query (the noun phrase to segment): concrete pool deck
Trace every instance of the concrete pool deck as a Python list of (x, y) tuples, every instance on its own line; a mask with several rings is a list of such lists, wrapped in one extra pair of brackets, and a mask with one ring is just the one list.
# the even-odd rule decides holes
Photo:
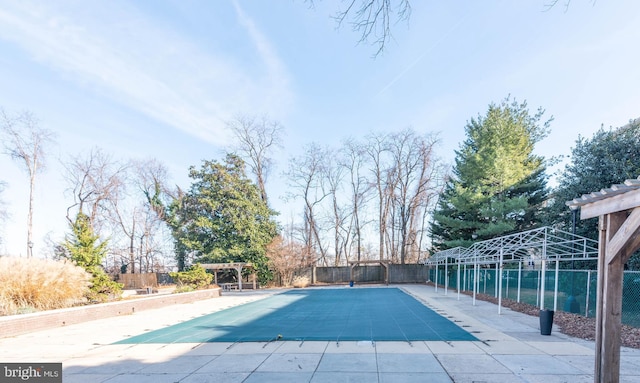
[[(474, 335), (479, 341), (446, 342), (442, 341), (390, 342), (338, 342), (316, 341), (312, 342), (222, 343), (112, 344), (128, 337), (175, 324), (230, 307), (264, 298), (284, 290), (265, 290), (224, 293), (222, 297), (146, 311), (0, 339), (0, 363), (21, 362), (62, 362), (64, 383), (85, 382), (231, 382), (527, 382), (593, 382), (594, 342), (573, 338), (560, 333), (555, 326), (550, 336), (539, 335), (538, 318), (504, 309), (499, 316), (496, 305), (478, 300), (473, 307), (470, 297), (450, 291), (445, 297), (443, 290), (424, 285), (399, 285), (403, 290)], [(640, 382), (640, 350), (623, 348), (621, 352), (621, 382)]]

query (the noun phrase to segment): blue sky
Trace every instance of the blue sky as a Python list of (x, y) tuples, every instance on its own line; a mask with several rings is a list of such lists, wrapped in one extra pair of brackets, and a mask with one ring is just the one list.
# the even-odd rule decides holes
[[(576, 1), (545, 11), (545, 0), (509, 1), (412, 1), (411, 20), (393, 25), (393, 37), (384, 53), (374, 59), (372, 45), (357, 44), (359, 37), (346, 26), (338, 29), (330, 16), (343, 5), (338, 1), (314, 1), (314, 8), (302, 0), (244, 1), (0, 1), (0, 106), (10, 113), (29, 110), (36, 114), (42, 126), (57, 133), (57, 145), (50, 150), (48, 170), (37, 181), (34, 235), (36, 253), (46, 234), (60, 238), (66, 229), (64, 217), (70, 199), (65, 194), (61, 162), (97, 146), (119, 158), (157, 158), (167, 165), (175, 182), (187, 188), (187, 168), (206, 159), (217, 159), (229, 141), (224, 123), (238, 113), (267, 114), (285, 127), (284, 149), (277, 155), (277, 167), (267, 183), (275, 209), (283, 210), (281, 173), (307, 142), (336, 145), (349, 136), (360, 137), (371, 131), (398, 131), (410, 126), (420, 132), (440, 132), (439, 156), (450, 162), (464, 135), (465, 123), (508, 95), (527, 101), (532, 109), (542, 106), (554, 119), (550, 136), (537, 146), (538, 155), (567, 155), (579, 134), (589, 137), (601, 126), (619, 126), (640, 115), (640, 50), (640, 3), (634, 0), (610, 2)], [(3, 154), (0, 158), (0, 179), (9, 184), (0, 196), (12, 217), (2, 228), (4, 240), (0, 253), (21, 254), (26, 241), (27, 177), (18, 165)]]

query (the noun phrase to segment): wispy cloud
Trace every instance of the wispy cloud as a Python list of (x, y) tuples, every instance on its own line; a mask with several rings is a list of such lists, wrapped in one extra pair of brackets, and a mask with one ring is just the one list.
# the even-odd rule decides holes
[(464, 22), (467, 17), (468, 13), (467, 13), (462, 17), (450, 28), (425, 50), (413, 61), (402, 70), (389, 82), (376, 94), (379, 96), (384, 93), (395, 84), (411, 70), (420, 62), (439, 45), (454, 31)]
[(157, 21), (152, 20), (133, 6), (123, 3), (107, 3), (93, 2), (83, 8), (82, 2), (71, 6), (57, 2), (5, 2), (0, 9), (0, 38), (13, 42), (29, 53), (37, 61), (60, 72), (73, 81), (106, 95), (126, 107), (140, 112), (158, 121), (215, 144), (225, 144), (225, 121), (237, 112), (269, 111), (263, 109), (274, 108), (277, 115), (291, 98), (286, 71), (268, 41), (258, 30), (249, 18), (237, 7), (239, 17), (267, 71), (251, 71), (234, 61), (233, 53), (213, 51), (210, 46), (204, 47)]
[(292, 101), (292, 95), (289, 89), (289, 78), (285, 66), (280, 59), (271, 43), (269, 41), (259, 29), (254, 22), (244, 11), (240, 6), (237, 1), (233, 1), (234, 7), (238, 16), (239, 23), (245, 28), (250, 38), (267, 70), (266, 75), (266, 88), (270, 90), (269, 102), (276, 102), (269, 108), (276, 109), (287, 108)]

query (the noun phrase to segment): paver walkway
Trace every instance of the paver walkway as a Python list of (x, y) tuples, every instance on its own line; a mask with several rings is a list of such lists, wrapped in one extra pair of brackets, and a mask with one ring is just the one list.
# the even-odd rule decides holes
[[(275, 294), (279, 290), (266, 290), (226, 293), (223, 297), (160, 309), (38, 332), (0, 340), (0, 362), (63, 362), (64, 383), (84, 382), (297, 382), (570, 382), (592, 382), (594, 346), (591, 342), (565, 336), (555, 329), (550, 337), (540, 335), (537, 318), (504, 309), (499, 316), (495, 305), (480, 301), (473, 307), (470, 297), (450, 292), (446, 295), (425, 285), (401, 285), (402, 289), (477, 337), (479, 341), (446, 342), (442, 341), (410, 342), (305, 342), (229, 343), (112, 344), (130, 336), (176, 324), (200, 316)], [(621, 382), (640, 382), (640, 350), (622, 348)]]

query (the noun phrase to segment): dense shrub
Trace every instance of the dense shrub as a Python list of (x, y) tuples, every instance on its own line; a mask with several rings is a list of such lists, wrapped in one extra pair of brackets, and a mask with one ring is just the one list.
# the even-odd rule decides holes
[(90, 281), (90, 289), (86, 295), (87, 301), (94, 303), (99, 303), (119, 299), (122, 293), (123, 284), (115, 281), (108, 275), (104, 271), (101, 267), (95, 267), (87, 269), (93, 276)]
[(207, 272), (200, 264), (192, 265), (187, 271), (169, 273), (178, 286), (178, 291), (192, 291), (189, 289), (202, 289), (207, 288), (213, 279), (213, 275)]
[(67, 237), (65, 241), (62, 245), (63, 252), (61, 256), (71, 260), (77, 265), (82, 267), (92, 275), (90, 291), (87, 292), (86, 297), (89, 302), (97, 303), (115, 299), (120, 297), (123, 285), (112, 280), (104, 271), (102, 265), (102, 261), (106, 256), (108, 247), (106, 241), (100, 241), (99, 235), (95, 234), (88, 216), (80, 212), (77, 216), (75, 221), (71, 226), (72, 231)]
[(309, 277), (305, 276), (295, 276), (293, 280), (293, 284), (292, 284), (294, 288), (304, 288), (309, 286), (310, 282)]
[(29, 258), (0, 257), (0, 315), (9, 315), (51, 309), (69, 307), (85, 301), (85, 297), (89, 289), (91, 275), (86, 272), (81, 268), (67, 261), (57, 261)]

